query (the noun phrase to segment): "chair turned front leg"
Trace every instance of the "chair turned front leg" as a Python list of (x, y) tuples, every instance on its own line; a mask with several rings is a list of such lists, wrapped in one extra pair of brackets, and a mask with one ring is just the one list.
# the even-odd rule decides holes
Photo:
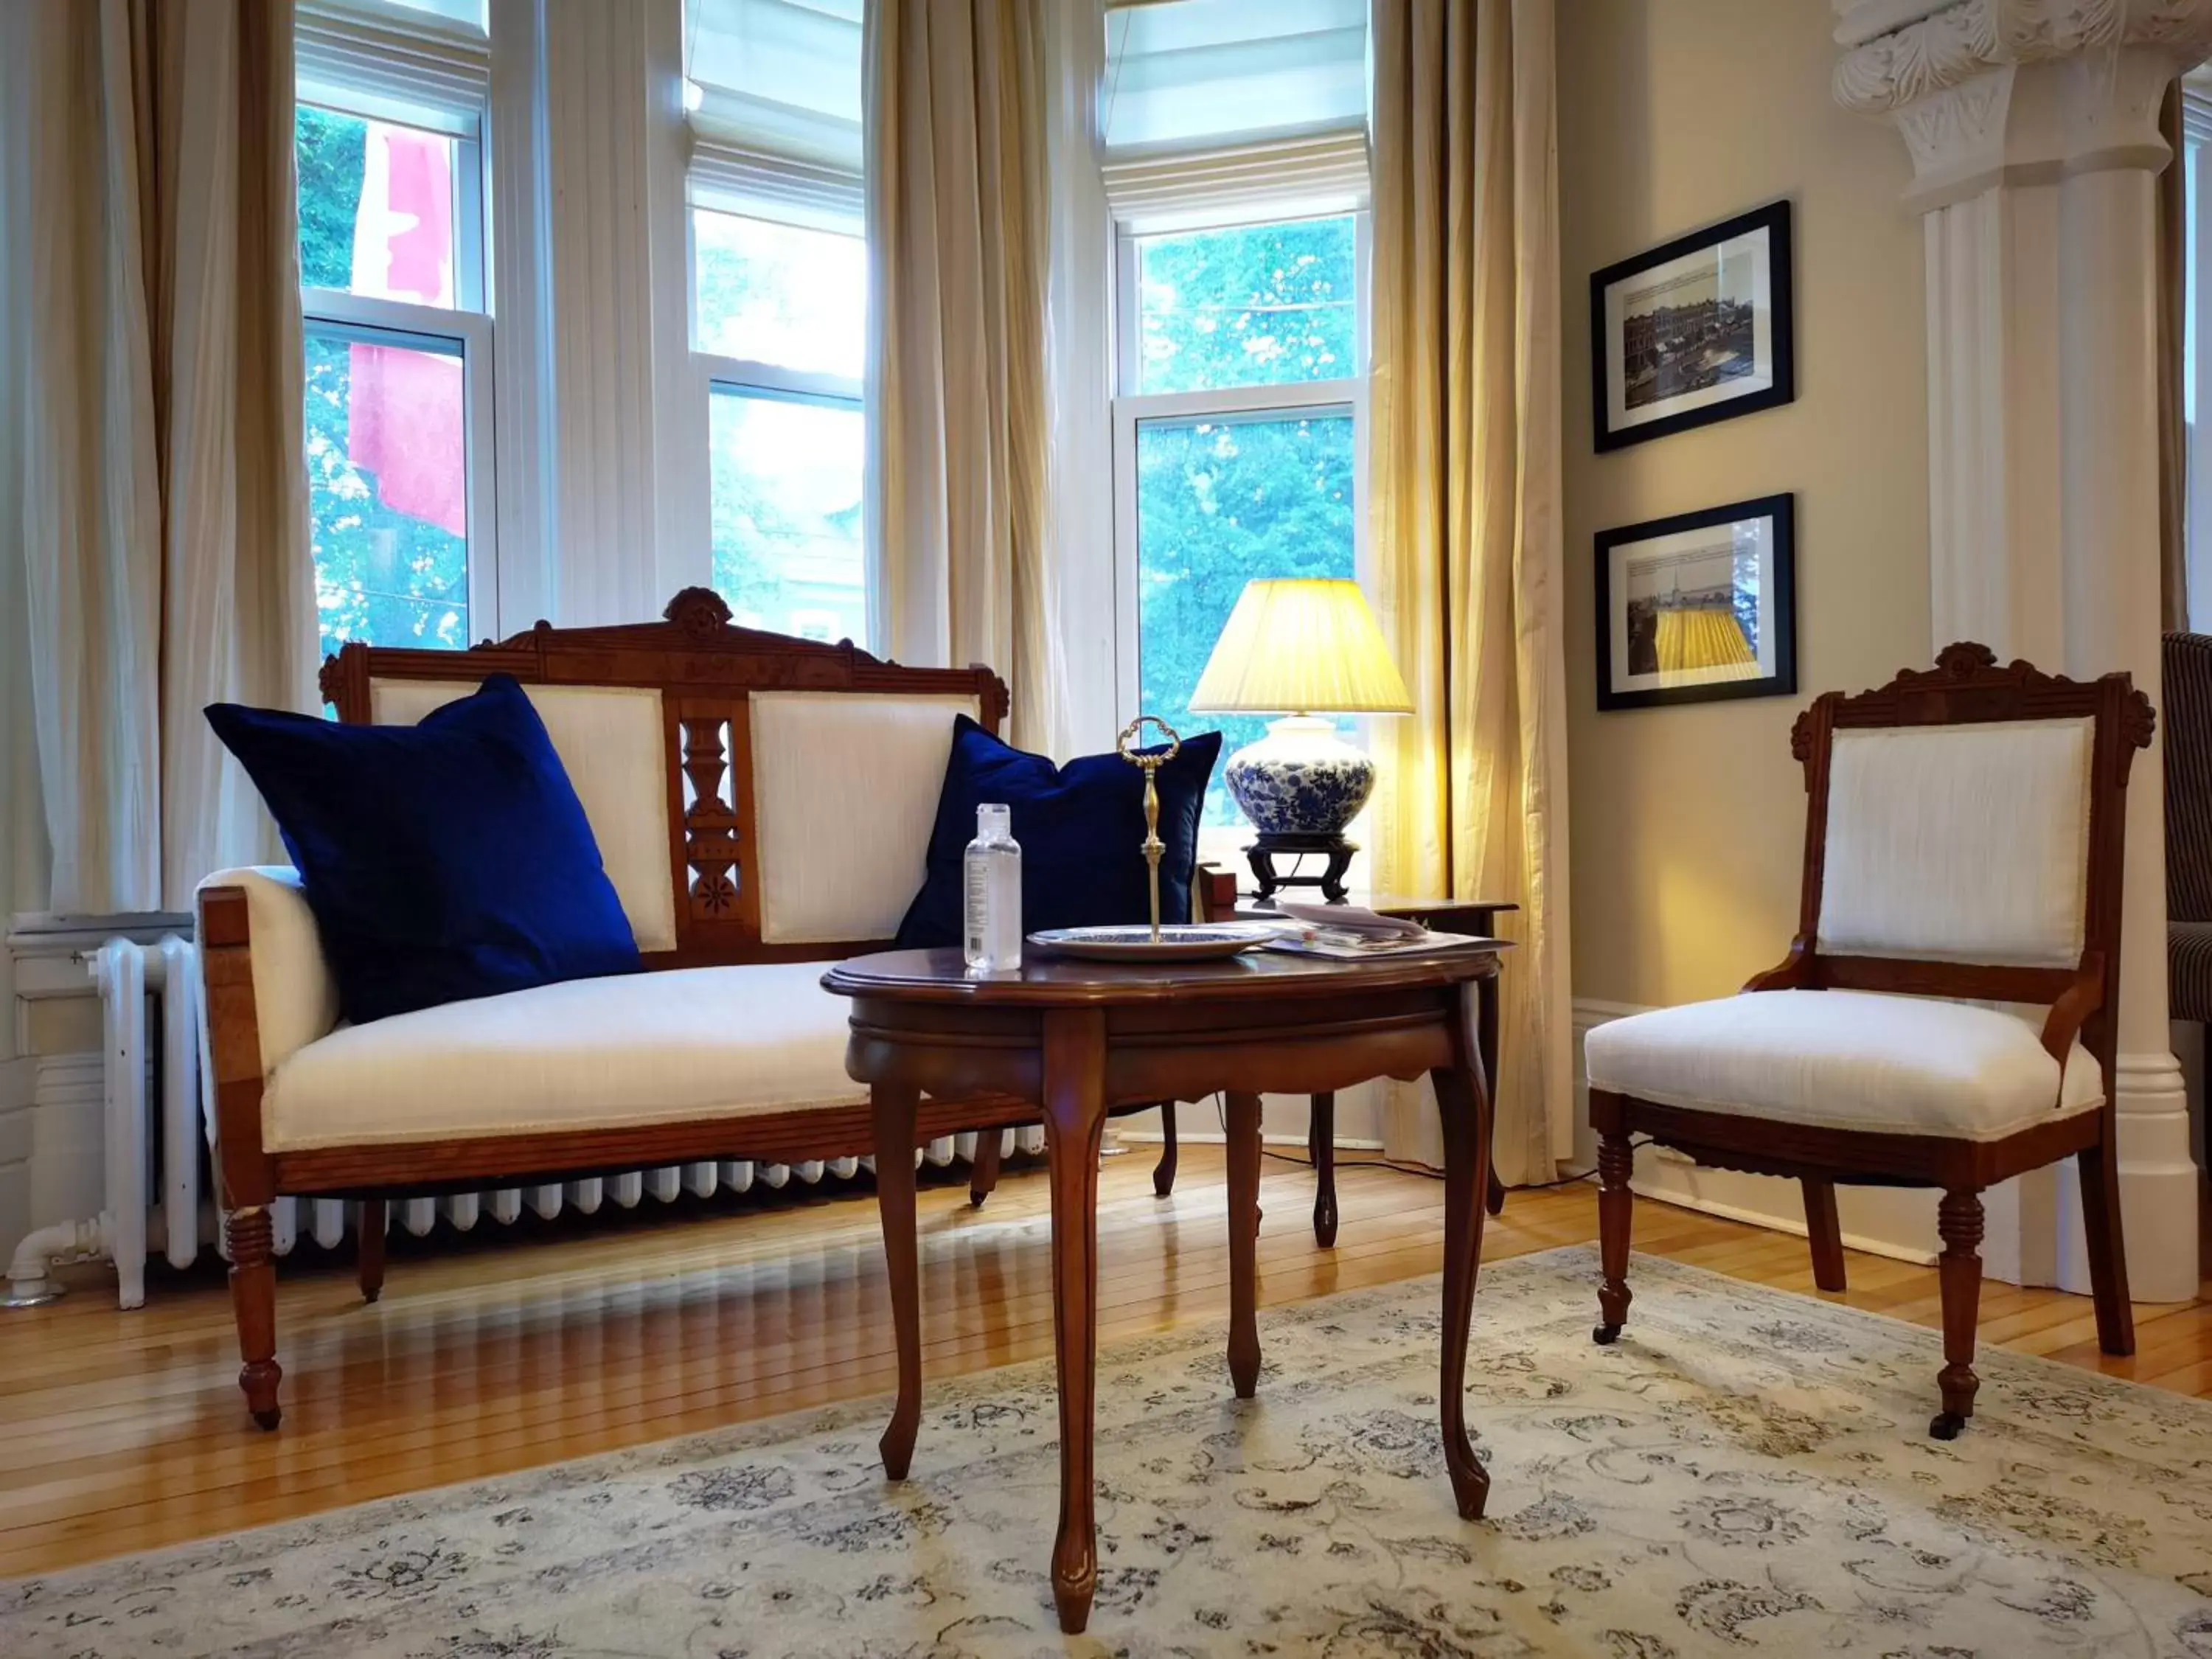
[(1153, 1182), (1157, 1196), (1164, 1198), (1171, 1195), (1177, 1171), (1178, 1146), (1176, 1102), (1162, 1102), (1158, 1106), (1163, 1135), (1163, 1152), (1153, 1173)]
[(1626, 1281), (1632, 1227), (1632, 1194), (1630, 1184), (1633, 1164), (1632, 1144), (1626, 1133), (1607, 1133), (1601, 1138), (1597, 1158), (1601, 1282), (1599, 1292), (1602, 1321), (1593, 1331), (1593, 1340), (1601, 1345), (1612, 1345), (1622, 1329), (1633, 1297)]
[(277, 1393), (283, 1370), (274, 1358), (274, 1277), (272, 1220), (266, 1206), (252, 1206), (230, 1212), (225, 1218), (225, 1237), (230, 1256), (229, 1282), (242, 1359), (239, 1379), (254, 1422), (264, 1430), (275, 1431), (282, 1420)]
[(1984, 1211), (1978, 1190), (1947, 1191), (1939, 1206), (1938, 1229), (1943, 1249), (1939, 1262), (1945, 1364), (1938, 1377), (1943, 1410), (1930, 1421), (1930, 1435), (1942, 1440), (1955, 1439), (1972, 1414), (1978, 1380), (1972, 1364), (1975, 1353), (1981, 1265), (1977, 1250), (1984, 1235)]

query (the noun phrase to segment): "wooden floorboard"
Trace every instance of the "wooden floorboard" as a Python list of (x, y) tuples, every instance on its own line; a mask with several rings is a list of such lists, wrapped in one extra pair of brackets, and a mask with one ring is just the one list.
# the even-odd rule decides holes
[[(347, 1265), (305, 1247), (280, 1269), (279, 1346), (287, 1421), (275, 1436), (247, 1425), (220, 1264), (155, 1273), (144, 1309), (121, 1313), (100, 1269), (76, 1269), (76, 1292), (58, 1305), (0, 1316), (0, 1576), (20, 1575), (888, 1390), (895, 1381), (874, 1205), (863, 1182), (830, 1197), (791, 1191), (454, 1234), (395, 1238), (384, 1300), (363, 1306)], [(1018, 1165), (983, 1210), (970, 1209), (963, 1186), (939, 1181), (921, 1194), (926, 1372), (936, 1378), (1048, 1354), (1053, 1318), (1044, 1181)], [(1156, 1200), (1142, 1153), (1109, 1160), (1101, 1184), (1101, 1341), (1226, 1321), (1225, 1194), (1218, 1149), (1188, 1147), (1175, 1196)], [(1310, 1174), (1273, 1158), (1264, 1167), (1260, 1296), (1266, 1306), (1435, 1273), (1443, 1226), (1442, 1189), (1433, 1180), (1389, 1169), (1349, 1168), (1341, 1174), (1340, 1245), (1325, 1252), (1312, 1243)], [(1992, 1284), (1984, 1289), (1983, 1340), (2202, 1396), (2212, 1396), (2212, 1300), (2139, 1310), (2138, 1353), (2120, 1361), (2100, 1354), (2086, 1298)], [(1787, 1291), (1815, 1295), (1803, 1240), (1647, 1201), (1637, 1208), (1637, 1249)], [(1595, 1237), (1594, 1194), (1575, 1187), (1516, 1194), (1485, 1241), (1492, 1261)], [(1933, 1269), (1852, 1253), (1843, 1303), (1936, 1328), (1941, 1312)]]

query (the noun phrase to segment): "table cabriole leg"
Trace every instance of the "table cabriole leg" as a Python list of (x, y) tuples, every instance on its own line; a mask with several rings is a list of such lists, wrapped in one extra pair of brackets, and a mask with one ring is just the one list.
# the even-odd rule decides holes
[[(1492, 1103), (1485, 1120), (1494, 1127), (1494, 1098), (1498, 1078), (1499, 1030), (1499, 977), (1495, 973), (1475, 982), (1478, 1014), (1477, 1039), (1483, 1077)], [(1486, 1157), (1486, 1202), (1489, 1215), (1498, 1216), (1504, 1206), (1506, 1190), (1496, 1170), (1494, 1157)], [(1486, 933), (1494, 931), (1495, 913), (1486, 913), (1478, 930)]]
[(1474, 1454), (1465, 1421), (1465, 1373), (1472, 1310), (1485, 1219), (1489, 1157), (1489, 1099), (1478, 1065), (1474, 1069), (1439, 1068), (1431, 1074), (1440, 1112), (1446, 1163), (1446, 1231), (1443, 1276), (1440, 1403), (1444, 1449), (1458, 1511), (1465, 1520), (1480, 1519), (1487, 1499), (1489, 1476)]
[(1255, 1093), (1230, 1091), (1226, 1095), (1228, 1217), (1231, 1280), (1231, 1311), (1227, 1356), (1236, 1396), (1248, 1400), (1255, 1395), (1261, 1363), (1261, 1350), (1256, 1325), (1256, 1239), (1260, 1219), (1258, 1193), (1261, 1172), (1261, 1097)]
[(1314, 1227), (1317, 1244), (1331, 1249), (1336, 1243), (1339, 1218), (1334, 1168), (1335, 1093), (1322, 1092), (1311, 1095), (1309, 1152), (1316, 1174)]
[(1104, 1122), (1105, 1024), (1103, 1012), (1091, 1009), (1053, 1009), (1043, 1017), (1042, 1094), (1049, 1162), (1056, 1361), (1059, 1387), (1061, 1460), (1061, 1510), (1052, 1559), (1052, 1587), (1061, 1629), (1071, 1635), (1085, 1629), (1097, 1587), (1094, 1454), (1097, 1304), (1097, 1206), (1098, 1154)]
[(890, 1291), (897, 1357), (898, 1395), (893, 1415), (878, 1447), (888, 1478), (902, 1481), (908, 1474), (921, 1413), (921, 1374), (916, 1224), (916, 1177), (913, 1156), (919, 1091), (910, 1086), (878, 1083), (871, 1088), (878, 1192)]

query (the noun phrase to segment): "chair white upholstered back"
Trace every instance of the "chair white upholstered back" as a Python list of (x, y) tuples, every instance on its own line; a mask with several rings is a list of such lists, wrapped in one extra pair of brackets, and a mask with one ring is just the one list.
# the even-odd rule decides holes
[(957, 713), (981, 717), (975, 696), (756, 690), (749, 697), (761, 940), (770, 945), (886, 939), (893, 936), (922, 881), (925, 855), (947, 765)]
[[(665, 757), (666, 744), (660, 691), (651, 688), (527, 684), (526, 689), (576, 791), (599, 846), (605, 867), (641, 951), (668, 951), (678, 946)], [(379, 724), (413, 724), (440, 706), (475, 692), (478, 682), (382, 678), (371, 681), (371, 720)]]
[(1825, 955), (1881, 957), (2011, 966), (2071, 968), (2079, 964), (2084, 947), (2094, 720), (2083, 718), (1836, 730), (1832, 738), (1817, 947)]

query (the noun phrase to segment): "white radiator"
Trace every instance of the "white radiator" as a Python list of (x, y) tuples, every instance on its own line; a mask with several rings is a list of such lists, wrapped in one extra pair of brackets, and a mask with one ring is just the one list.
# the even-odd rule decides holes
[[(158, 1249), (176, 1268), (186, 1267), (222, 1237), (211, 1178), (212, 1101), (202, 1098), (205, 1072), (197, 957), (191, 942), (172, 934), (149, 946), (115, 938), (83, 958), (100, 991), (103, 1013), (105, 1204), (99, 1217), (42, 1228), (21, 1242), (9, 1268), (9, 1304), (28, 1305), (61, 1293), (46, 1272), (52, 1262), (104, 1255), (115, 1263), (121, 1308), (142, 1306), (149, 1251)], [(427, 1236), (442, 1218), (457, 1230), (514, 1222), (526, 1209), (548, 1220), (571, 1208), (590, 1215), (611, 1200), (617, 1207), (751, 1188), (849, 1177), (873, 1160), (849, 1158), (787, 1165), (736, 1161), (702, 1162), (566, 1182), (394, 1201), (387, 1207), (391, 1225)], [(290, 1251), (302, 1230), (325, 1248), (342, 1243), (357, 1212), (346, 1200), (284, 1198), (272, 1206), (274, 1243), (279, 1255)], [(923, 1161), (939, 1166), (974, 1158), (975, 1134), (933, 1140), (922, 1152)], [(1044, 1130), (1035, 1126), (1004, 1132), (1006, 1151), (1042, 1152)]]

